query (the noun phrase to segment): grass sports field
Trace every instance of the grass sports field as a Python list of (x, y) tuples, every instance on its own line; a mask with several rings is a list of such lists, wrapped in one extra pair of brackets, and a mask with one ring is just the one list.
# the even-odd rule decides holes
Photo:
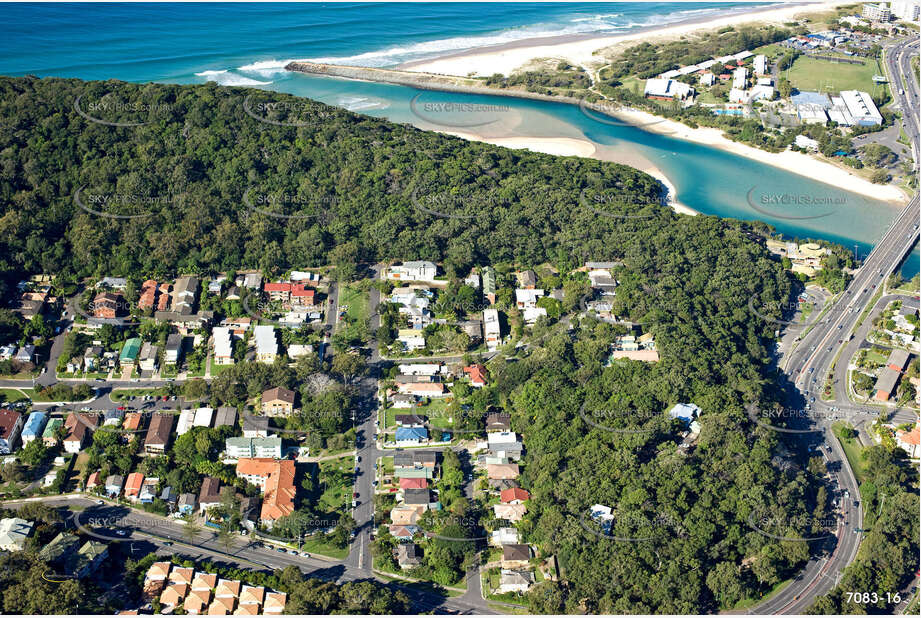
[(857, 65), (838, 63), (813, 58), (806, 56), (799, 56), (791, 68), (782, 73), (794, 87), (801, 91), (838, 92), (842, 90), (861, 90), (876, 96), (885, 86), (876, 84), (872, 81), (872, 76), (883, 73), (875, 60), (865, 59), (865, 64)]

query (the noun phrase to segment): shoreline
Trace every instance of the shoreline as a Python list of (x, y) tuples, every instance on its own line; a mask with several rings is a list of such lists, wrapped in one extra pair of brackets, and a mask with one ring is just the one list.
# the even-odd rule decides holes
[(820, 0), (793, 4), (777, 3), (754, 7), (729, 7), (719, 14), (693, 18), (660, 25), (645, 26), (617, 34), (587, 33), (532, 38), (496, 45), (489, 45), (451, 53), (424, 60), (409, 61), (395, 66), (397, 70), (440, 74), (461, 77), (477, 76), (483, 77), (497, 73), (507, 76), (524, 66), (538, 59), (564, 60), (587, 69), (591, 65), (601, 63), (605, 49), (631, 42), (653, 41), (659, 39), (676, 38), (700, 31), (754, 22), (780, 25), (800, 14), (831, 9), (840, 5), (854, 4), (848, 0)]
[[(878, 185), (832, 163), (820, 160), (812, 156), (787, 150), (779, 153), (768, 152), (733, 141), (723, 135), (720, 129), (706, 127), (692, 128), (680, 123), (646, 112), (624, 107), (616, 110), (591, 108), (593, 112), (610, 116), (643, 131), (660, 134), (705, 145), (772, 166), (853, 193), (894, 204), (903, 204), (908, 198), (901, 188), (891, 184)], [(390, 83), (425, 90), (517, 98), (553, 102), (581, 107), (583, 100), (572, 97), (539, 94), (511, 88), (499, 89), (486, 86), (471, 78), (389, 69), (371, 68), (303, 62), (292, 62), (285, 66), (286, 70), (321, 76), (377, 83)], [(525, 136), (507, 136), (507, 139), (538, 139)], [(656, 169), (658, 175), (650, 174), (661, 181), (666, 176)], [(451, 133), (451, 129), (444, 129), (441, 133)], [(490, 139), (477, 137), (481, 142)], [(670, 187), (675, 185), (663, 182)]]
[[(494, 54), (537, 47), (549, 47), (623, 39), (623, 37), (638, 38), (646, 34), (656, 33), (666, 28), (697, 26), (703, 27), (713, 22), (715, 14), (680, 20), (673, 22), (636, 27), (616, 34), (590, 32), (574, 34), (552, 35), (520, 39), (504, 43), (498, 43), (454, 51), (424, 59), (412, 60), (390, 67), (399, 70), (432, 72), (422, 68), (431, 63), (464, 58), (486, 54)], [(787, 2), (776, 2), (765, 6), (749, 7), (738, 6), (725, 9), (726, 15), (717, 19), (737, 17), (765, 11), (791, 7)], [(805, 2), (800, 6), (821, 5), (824, 0), (813, 0), (809, 2)]]

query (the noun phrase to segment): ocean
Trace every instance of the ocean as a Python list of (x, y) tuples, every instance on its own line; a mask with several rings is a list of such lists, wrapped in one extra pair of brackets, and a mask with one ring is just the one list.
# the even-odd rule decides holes
[[(493, 136), (569, 137), (590, 140), (601, 153), (634, 152), (663, 171), (677, 188), (677, 200), (705, 214), (767, 221), (790, 237), (828, 239), (866, 255), (898, 210), (893, 205), (845, 192), (827, 184), (711, 148), (602, 121), (571, 105), (488, 96), (426, 93), (407, 87), (315, 77), (287, 72), (282, 68), (293, 59), (381, 67), (388, 67), (476, 47), (552, 35), (612, 34), (724, 12), (746, 3), (463, 3), (197, 4), (0, 4), (0, 13), (7, 35), (0, 40), (0, 74), (191, 83), (211, 81), (230, 86), (249, 86), (306, 96), (355, 111), (431, 129), (464, 131), (464, 124), (435, 126), (412, 102), (421, 96), (430, 101), (473, 102), (509, 108), (512, 112), (494, 120)], [(797, 218), (803, 198), (820, 204), (813, 218)], [(901, 272), (907, 277), (919, 272), (917, 250)]]

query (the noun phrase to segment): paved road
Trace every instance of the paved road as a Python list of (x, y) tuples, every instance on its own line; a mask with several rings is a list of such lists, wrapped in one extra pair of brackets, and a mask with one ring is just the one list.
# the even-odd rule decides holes
[[(100, 505), (95, 500), (80, 496), (42, 497), (41, 503), (48, 506), (84, 509), (74, 513), (82, 531), (96, 535), (106, 542), (129, 543), (129, 551), (139, 557), (153, 551), (165, 556), (177, 554), (195, 559), (205, 559), (232, 563), (242, 568), (271, 571), (294, 565), (308, 576), (339, 583), (372, 579), (402, 591), (411, 599), (414, 610), (418, 612), (480, 614), (480, 608), (461, 597), (445, 598), (433, 593), (387, 581), (377, 577), (369, 571), (336, 561), (312, 557), (308, 558), (257, 546), (250, 539), (233, 537), (229, 545), (220, 540), (217, 534), (208, 529), (203, 529), (191, 536), (184, 525), (168, 518), (108, 503)], [(31, 500), (3, 501), (4, 508), (18, 508)], [(115, 529), (126, 531), (125, 537), (117, 535)]]
[(788, 394), (788, 407), (801, 410), (812, 397), (817, 398), (810, 413), (814, 431), (795, 435), (804, 443), (814, 445), (823, 439), (828, 446), (823, 449), (832, 470), (834, 484), (838, 487), (831, 492), (842, 501), (842, 518), (836, 532), (837, 539), (831, 552), (814, 556), (795, 581), (777, 595), (751, 609), (749, 613), (802, 613), (820, 596), (829, 591), (835, 584), (841, 572), (855, 557), (861, 535), (855, 530), (862, 527), (862, 509), (854, 506), (853, 500), (859, 496), (857, 483), (839, 443), (829, 430), (835, 414), (830, 408), (839, 407), (846, 418), (857, 420), (856, 411), (850, 416), (853, 406), (841, 404), (834, 406), (823, 403), (820, 398), (823, 382), (839, 347), (838, 340), (843, 339), (854, 330), (857, 321), (877, 290), (897, 267), (918, 240), (919, 202), (916, 196), (900, 213), (890, 228), (866, 259), (845, 292), (837, 299), (823, 318), (800, 342), (797, 348), (789, 354), (785, 371), (794, 383)]

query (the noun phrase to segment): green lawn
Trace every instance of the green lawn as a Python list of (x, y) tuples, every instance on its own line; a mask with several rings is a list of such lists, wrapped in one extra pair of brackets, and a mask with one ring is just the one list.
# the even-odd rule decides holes
[(853, 438), (845, 440), (838, 437), (837, 430), (846, 425), (840, 421), (833, 423), (832, 428), (835, 433), (835, 437), (839, 440), (845, 453), (851, 468), (859, 485), (863, 482), (865, 475), (864, 463), (861, 457), (863, 448), (858, 442), (856, 438)]
[(395, 427), (395, 422), (394, 418), (396, 414), (413, 414), (427, 417), (430, 424), (437, 427), (446, 428), (453, 428), (453, 423), (449, 422), (447, 409), (449, 401), (454, 399), (450, 397), (446, 398), (434, 398), (430, 399), (428, 404), (411, 408), (386, 408), (385, 429), (389, 429)]
[(114, 389), (109, 397), (114, 401), (124, 401), (130, 396), (145, 396), (149, 395), (158, 396), (163, 396), (168, 394), (168, 389), (164, 387), (159, 388), (138, 388)]
[(888, 358), (888, 354), (884, 353), (878, 348), (873, 347), (867, 350), (866, 354), (866, 358), (868, 361), (880, 366), (885, 364)]
[(333, 460), (318, 462), (319, 470), (318, 482), (323, 491), (316, 504), (319, 511), (324, 513), (341, 512), (346, 503), (351, 503), (351, 497), (353, 482), (354, 459), (349, 456)]
[(868, 92), (872, 95), (879, 93), (886, 86), (874, 84), (871, 77), (882, 73), (875, 60), (865, 59), (865, 65), (856, 65), (837, 63), (816, 59), (806, 56), (800, 56), (794, 62), (792, 67), (782, 73), (794, 87), (801, 91), (838, 92), (842, 90), (860, 90)]
[(301, 550), (330, 557), (339, 560), (343, 560), (348, 556), (349, 548), (340, 548), (310, 537), (306, 537), (301, 544)]
[(347, 315), (352, 319), (358, 322), (362, 322), (368, 318), (368, 294), (349, 286), (344, 286), (340, 288), (338, 302), (339, 307), (348, 306)]
[(753, 54), (757, 55), (761, 54), (766, 55), (770, 59), (776, 58), (782, 55), (786, 50), (777, 44), (768, 44), (751, 50)]
[(29, 396), (23, 394), (23, 391), (31, 392), (31, 389), (18, 389), (4, 388), (0, 390), (0, 398), (7, 403), (15, 403), (21, 401), (29, 401)]

